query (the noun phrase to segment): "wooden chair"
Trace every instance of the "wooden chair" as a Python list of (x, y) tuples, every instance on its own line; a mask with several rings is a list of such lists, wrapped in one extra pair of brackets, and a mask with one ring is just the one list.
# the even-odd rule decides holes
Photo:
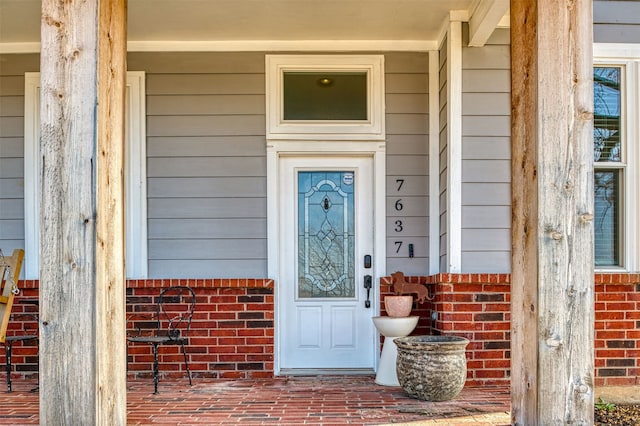
[(7, 330), (9, 323), (15, 295), (19, 293), (17, 285), (21, 269), (24, 256), (24, 250), (20, 249), (16, 249), (10, 257), (4, 256), (0, 249), (0, 275), (1, 281), (0, 288), (1, 292), (0, 297), (0, 336), (0, 342), (4, 344), (5, 349), (7, 392), (12, 392), (11, 372), (12, 352), (13, 343), (37, 339), (37, 314), (21, 314), (29, 317), (30, 321), (36, 325), (31, 332), (14, 335), (7, 335)]
[(12, 307), (15, 295), (19, 293), (17, 285), (19, 278), (24, 256), (24, 249), (15, 249), (12, 256), (8, 257), (4, 256), (0, 250), (0, 314), (0, 343), (4, 343)]
[(129, 317), (129, 324), (133, 321), (134, 335), (126, 337), (129, 343), (138, 344), (147, 344), (152, 346), (154, 358), (153, 370), (154, 380), (154, 394), (158, 394), (159, 371), (158, 352), (161, 345), (181, 345), (190, 386), (192, 381), (186, 350), (189, 340), (188, 335), (196, 305), (196, 298), (195, 293), (190, 287), (182, 286), (174, 286), (163, 289), (158, 296), (153, 317), (146, 316), (147, 321), (136, 321), (131, 318), (135, 317), (142, 318), (142, 314), (135, 314)]

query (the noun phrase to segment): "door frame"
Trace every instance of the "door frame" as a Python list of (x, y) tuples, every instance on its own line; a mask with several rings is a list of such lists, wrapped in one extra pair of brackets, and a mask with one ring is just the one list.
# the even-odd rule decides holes
[[(372, 275), (374, 282), (374, 290), (372, 294), (372, 316), (379, 315), (380, 309), (379, 278), (386, 275), (386, 211), (385, 207), (386, 187), (386, 158), (384, 141), (338, 141), (319, 140), (315, 141), (268, 141), (267, 146), (267, 256), (268, 276), (275, 281), (274, 302), (274, 374), (280, 375), (280, 353), (281, 329), (279, 315), (280, 288), (278, 284), (284, 272), (280, 270), (280, 254), (284, 244), (280, 227), (280, 207), (283, 197), (288, 195), (280, 192), (281, 158), (286, 157), (324, 157), (341, 156), (368, 157), (372, 159), (373, 173), (373, 222), (374, 242)], [(375, 352), (374, 357), (376, 371), (378, 366), (379, 356), (378, 346), (374, 344)]]

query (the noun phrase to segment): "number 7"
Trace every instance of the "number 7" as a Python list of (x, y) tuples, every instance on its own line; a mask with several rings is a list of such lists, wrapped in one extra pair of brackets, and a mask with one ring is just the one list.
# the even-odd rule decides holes
[(396, 241), (394, 242), (396, 246), (396, 253), (400, 253), (399, 252), (402, 246), (403, 242), (401, 241)]

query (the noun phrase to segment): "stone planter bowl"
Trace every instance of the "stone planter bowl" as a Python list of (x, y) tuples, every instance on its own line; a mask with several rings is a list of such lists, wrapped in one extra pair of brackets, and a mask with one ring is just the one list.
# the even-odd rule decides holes
[(429, 401), (445, 401), (455, 398), (464, 387), (467, 372), (465, 350), (469, 342), (466, 338), (455, 336), (428, 336), (403, 337), (394, 339), (398, 353), (396, 366), (399, 383), (406, 393), (413, 398)]
[(385, 296), (384, 301), (385, 309), (389, 317), (407, 317), (410, 315), (413, 305), (413, 295), (395, 295), (393, 296)]

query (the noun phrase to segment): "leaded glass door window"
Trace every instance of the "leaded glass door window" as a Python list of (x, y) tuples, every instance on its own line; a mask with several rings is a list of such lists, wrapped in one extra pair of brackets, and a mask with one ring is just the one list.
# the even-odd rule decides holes
[(354, 173), (347, 171), (299, 171), (298, 179), (298, 298), (355, 298), (354, 255)]

